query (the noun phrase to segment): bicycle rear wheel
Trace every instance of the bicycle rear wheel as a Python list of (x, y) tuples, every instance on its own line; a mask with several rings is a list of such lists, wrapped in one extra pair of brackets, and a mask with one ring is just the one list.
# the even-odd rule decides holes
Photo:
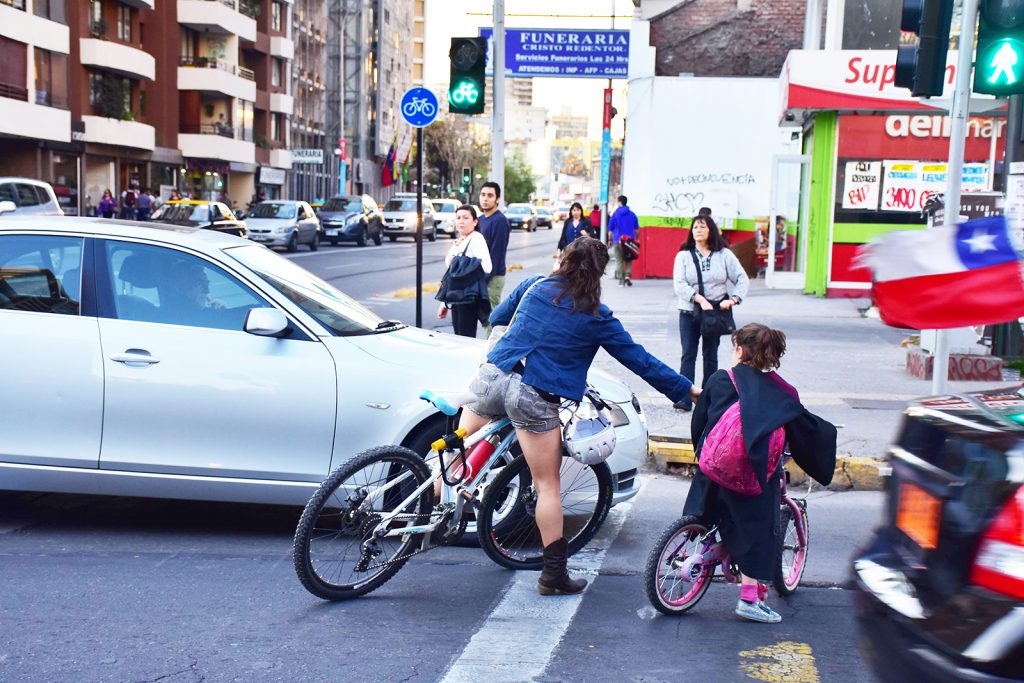
[(364, 451), (331, 474), (315, 492), (305, 507), (297, 527), (293, 545), (293, 561), (299, 580), (308, 591), (324, 600), (343, 600), (366, 594), (382, 585), (398, 571), (422, 536), (413, 534), (375, 538), (374, 533), (384, 515), (397, 511), (400, 515), (389, 526), (390, 531), (429, 520), (433, 494), (429, 487), (419, 496), (410, 499), (411, 494), (430, 477), (429, 469), (415, 452), (400, 446), (383, 446)]
[[(795, 592), (799, 585), (806, 567), (807, 554), (809, 546), (809, 523), (805, 508), (799, 507), (801, 513), (795, 518), (789, 506), (783, 504), (780, 514), (780, 529), (776, 539), (776, 566), (772, 583), (780, 596), (787, 596)], [(802, 524), (802, 529), (797, 527)]]
[(703, 551), (703, 544), (699, 541), (707, 532), (707, 528), (694, 517), (686, 516), (675, 521), (662, 535), (648, 557), (645, 569), (645, 589), (649, 601), (659, 611), (668, 615), (679, 615), (694, 607), (710, 587), (715, 567), (693, 566), (689, 576), (683, 576), (683, 564), (685, 560)]
[[(540, 570), (543, 563), (543, 544), (535, 519), (536, 494), (525, 457), (519, 456), (501, 470), (487, 486), (476, 520), (479, 543), (488, 556), (499, 565), (512, 569)], [(561, 494), (564, 521), (563, 534), (568, 543), (570, 556), (591, 540), (604, 521), (611, 506), (612, 488), (610, 471), (605, 463), (591, 466), (584, 465), (563, 454), (560, 472)]]

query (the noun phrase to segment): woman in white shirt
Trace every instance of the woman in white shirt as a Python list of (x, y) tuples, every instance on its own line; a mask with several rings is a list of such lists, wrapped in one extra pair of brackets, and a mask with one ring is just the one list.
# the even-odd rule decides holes
[[(462, 255), (479, 259), (484, 275), (489, 274), (492, 269), (490, 254), (485, 237), (477, 230), (478, 220), (475, 208), (469, 205), (463, 205), (456, 210), (455, 225), (458, 236), (451, 246), (446, 256), (445, 262), (448, 267), (455, 256)], [(456, 335), (476, 338), (477, 323), (486, 324), (491, 311), (490, 303), (486, 297), (471, 303), (449, 304), (442, 303), (438, 312), (438, 318), (443, 319), (447, 316), (449, 307), (451, 308), (453, 329)]]

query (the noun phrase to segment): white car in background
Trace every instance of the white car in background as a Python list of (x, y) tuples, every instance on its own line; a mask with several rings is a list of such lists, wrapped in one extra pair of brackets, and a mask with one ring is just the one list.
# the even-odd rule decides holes
[(445, 234), (454, 239), (457, 235), (455, 227), (455, 217), (456, 211), (461, 204), (457, 200), (451, 199), (432, 199), (430, 201), (433, 206), (436, 230), (440, 233)]
[[(416, 398), (423, 389), (452, 393), (464, 391), (477, 368), (483, 343), (383, 320), (324, 281), (260, 244), (212, 230), (91, 218), (14, 216), (0, 221), (0, 347), (6, 391), (0, 392), (0, 485), (1, 489), (302, 505), (328, 473), (360, 451), (379, 444), (404, 444), (423, 454), (442, 432), (446, 421), (432, 406)], [(618, 446), (608, 463), (613, 475), (613, 501), (620, 502), (637, 493), (636, 474), (647, 455), (647, 426), (637, 400), (623, 382), (593, 371), (589, 380), (612, 406)]]

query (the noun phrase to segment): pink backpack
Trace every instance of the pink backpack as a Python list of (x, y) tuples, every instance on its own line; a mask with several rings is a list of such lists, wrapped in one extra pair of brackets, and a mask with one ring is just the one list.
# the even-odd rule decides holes
[[(762, 494), (762, 488), (755, 475), (743, 441), (739, 399), (738, 400), (729, 407), (710, 431), (704, 441), (699, 460), (699, 469), (709, 478), (716, 483), (732, 491), (745, 495), (755, 496)], [(768, 471), (769, 475), (775, 471), (784, 448), (785, 432), (783, 427), (778, 427), (769, 435), (768, 462)], [(733, 371), (729, 368), (728, 375), (738, 393)]]

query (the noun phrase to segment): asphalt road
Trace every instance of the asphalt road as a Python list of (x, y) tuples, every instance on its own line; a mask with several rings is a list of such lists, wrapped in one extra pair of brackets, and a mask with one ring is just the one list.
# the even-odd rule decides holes
[(812, 546), (805, 583), (790, 599), (768, 598), (784, 619), (774, 626), (741, 622), (732, 613), (739, 589), (717, 581), (699, 605), (684, 617), (658, 615), (643, 596), (642, 567), (654, 540), (679, 511), (688, 481), (649, 473), (639, 497), (614, 509), (599, 535), (575, 561), (596, 569), (596, 579), (582, 596), (539, 597), (533, 588), (537, 574), (500, 569), (475, 547), (441, 548), (414, 558), (392, 580), (369, 596), (345, 603), (325, 603), (305, 592), (293, 573), (290, 548), (299, 510), (291, 508), (34, 494), (0, 495), (0, 557), (4, 589), (1, 593), (0, 681), (491, 681), (824, 681), (841, 683), (872, 680), (857, 649), (846, 581), (849, 557), (879, 513), (882, 497), (872, 493), (811, 494)]

